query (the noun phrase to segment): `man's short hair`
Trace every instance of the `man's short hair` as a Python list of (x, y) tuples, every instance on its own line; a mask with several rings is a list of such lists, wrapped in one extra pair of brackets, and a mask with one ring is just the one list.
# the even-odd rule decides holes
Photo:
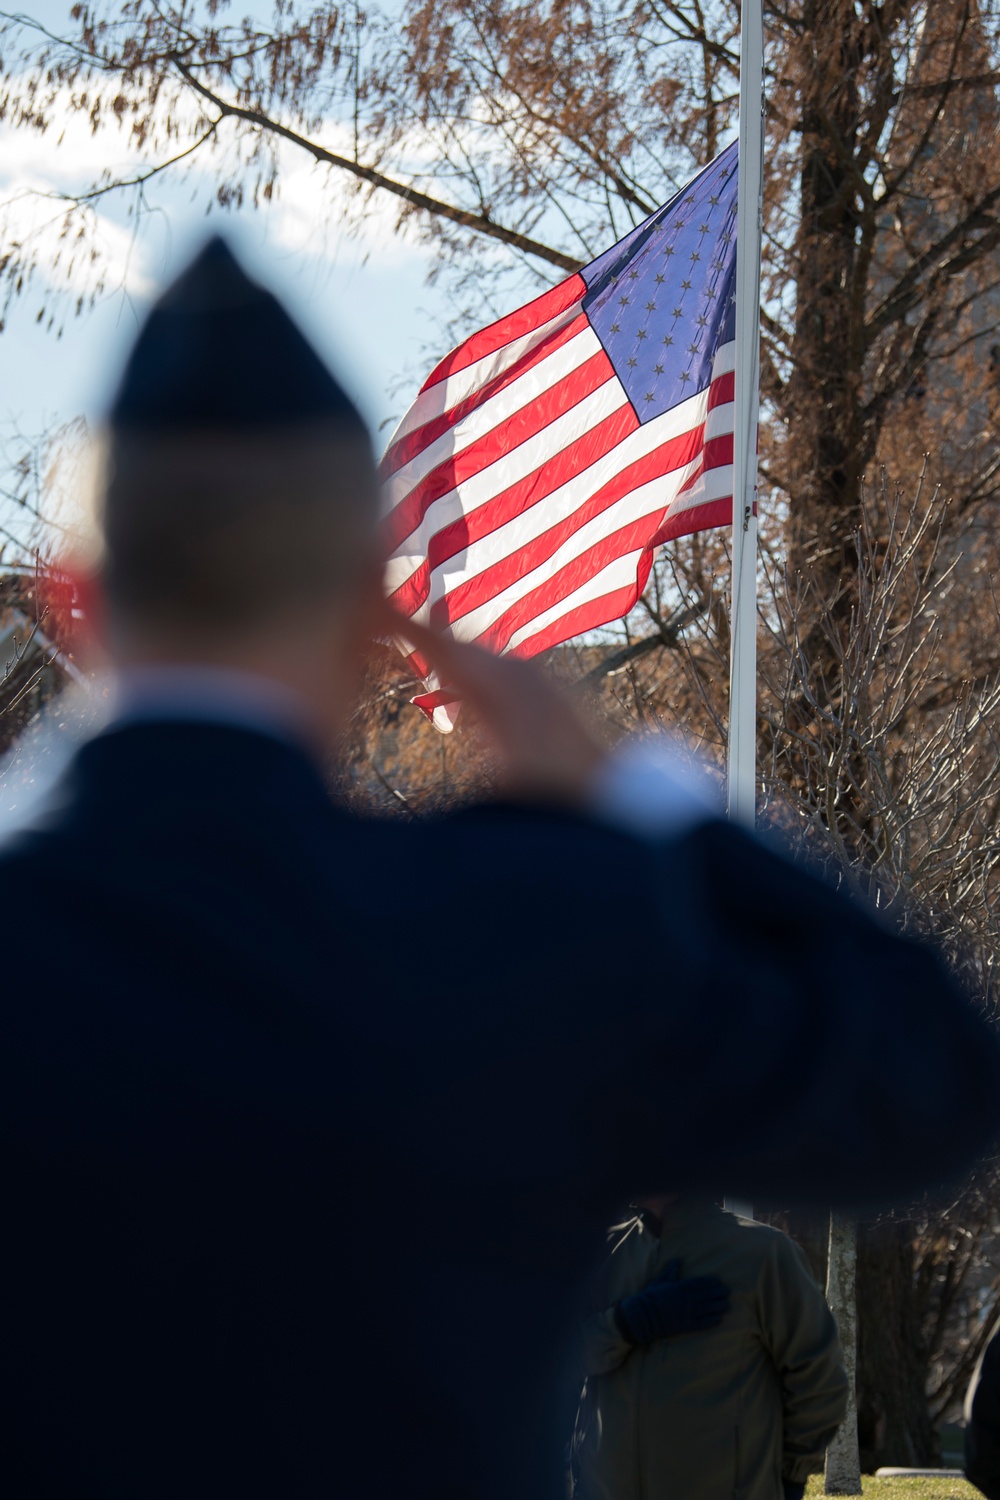
[(376, 472), (368, 436), (358, 427), (317, 423), (249, 432), (112, 430), (108, 436), (98, 494), (99, 569), (111, 614), (123, 623), (217, 632), (253, 628), (341, 591), (374, 563), (377, 508)]

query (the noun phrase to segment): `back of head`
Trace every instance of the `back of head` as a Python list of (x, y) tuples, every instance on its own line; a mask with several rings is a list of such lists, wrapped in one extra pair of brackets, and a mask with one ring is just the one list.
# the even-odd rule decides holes
[(99, 494), (100, 573), (114, 629), (185, 637), (237, 635), (269, 626), (290, 612), (345, 592), (374, 559), (377, 488), (370, 438), (360, 414), (277, 298), (250, 278), (222, 240), (213, 238), (154, 306), (139, 334), (109, 414), (104, 472)]

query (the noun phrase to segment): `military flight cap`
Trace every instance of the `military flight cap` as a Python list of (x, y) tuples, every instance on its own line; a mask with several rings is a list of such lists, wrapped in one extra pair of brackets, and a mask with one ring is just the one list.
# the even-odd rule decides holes
[(214, 236), (155, 304), (140, 331), (107, 417), (112, 428), (162, 432), (179, 429), (246, 431), (308, 423), (334, 423), (365, 432), (363, 418), (327, 366), (276, 297), (246, 274), (226, 242)]

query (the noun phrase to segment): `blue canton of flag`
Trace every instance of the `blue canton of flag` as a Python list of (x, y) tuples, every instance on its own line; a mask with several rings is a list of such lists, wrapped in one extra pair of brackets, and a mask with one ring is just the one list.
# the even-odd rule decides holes
[(581, 273), (589, 289), (581, 303), (641, 422), (647, 422), (709, 385), (718, 347), (735, 339), (735, 255), (737, 196), (737, 148), (734, 142), (689, 187)]

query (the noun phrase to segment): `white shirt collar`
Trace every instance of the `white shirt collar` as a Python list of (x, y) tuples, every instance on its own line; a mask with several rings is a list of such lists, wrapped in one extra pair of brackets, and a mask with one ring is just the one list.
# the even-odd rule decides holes
[(111, 689), (111, 727), (151, 721), (179, 720), (228, 725), (267, 733), (278, 738), (314, 747), (317, 738), (313, 717), (305, 698), (274, 680), (248, 672), (200, 665), (180, 664), (127, 669), (117, 673)]

